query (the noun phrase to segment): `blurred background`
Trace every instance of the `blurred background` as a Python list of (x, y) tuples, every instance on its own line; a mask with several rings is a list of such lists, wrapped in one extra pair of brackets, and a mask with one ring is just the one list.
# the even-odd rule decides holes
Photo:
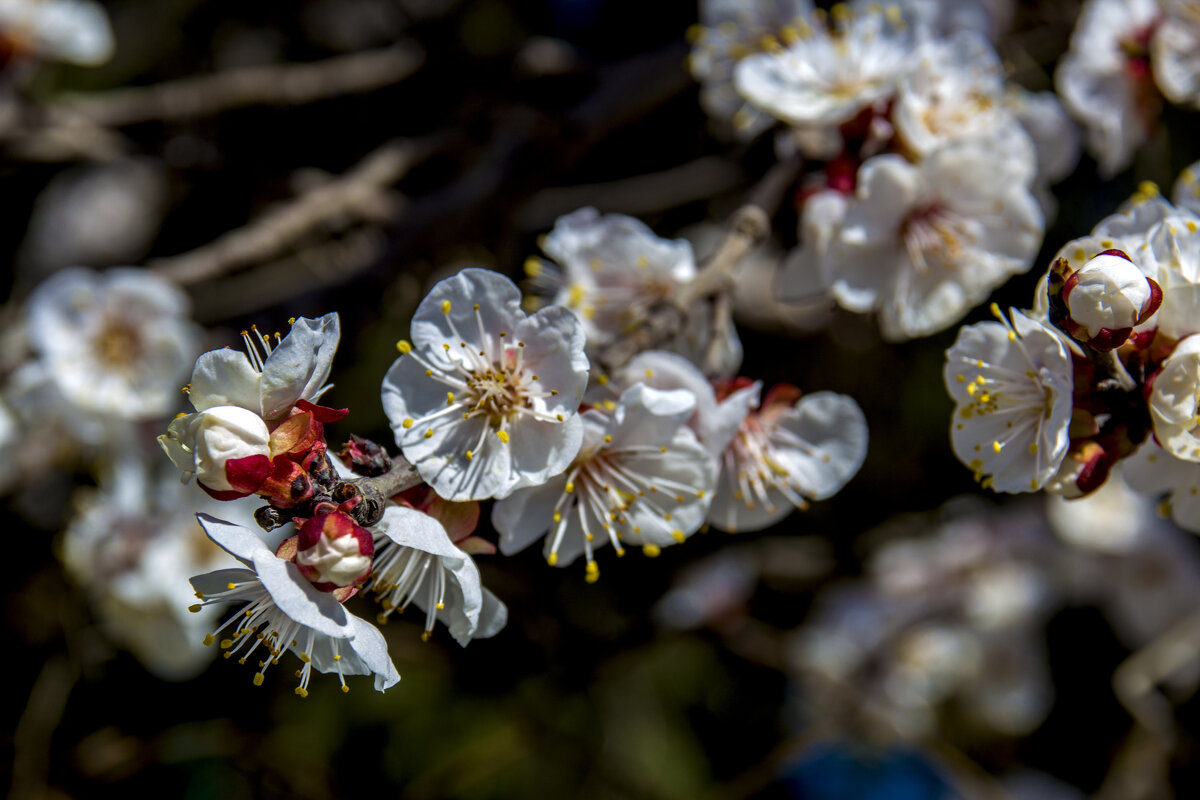
[[(106, 490), (95, 466), (111, 443), (83, 447), (51, 435), (8, 438), (5, 495), (4, 635), (12, 656), (3, 703), (6, 780), (14, 797), (207, 797), (604, 798), (1155, 798), (1200, 796), (1200, 706), (1192, 696), (1200, 670), (1200, 543), (1118, 488), (1086, 508), (982, 493), (950, 452), (942, 365), (955, 331), (900, 345), (882, 344), (872, 320), (839, 312), (815, 335), (741, 328), (746, 377), (850, 394), (864, 409), (872, 437), (865, 467), (842, 493), (760, 534), (703, 533), (653, 559), (630, 555), (589, 586), (580, 571), (548, 569), (538, 552), (478, 557), (485, 582), (510, 608), (503, 633), (460, 649), (441, 628), (423, 644), (418, 620), (395, 619), (383, 629), (403, 681), (383, 696), (356, 685), (345, 695), (318, 682), (303, 701), (282, 673), (257, 688), (236, 664), (154, 660), (182, 646), (78, 576), (113, 554), (70, 554), (65, 538)], [(738, 145), (708, 121), (685, 63), (697, 3), (684, 0), (297, 0), (246, 4), (216, 0), (107, 1), (117, 49), (106, 65), (10, 62), (3, 75), (0, 256), (6, 289), (0, 367), (10, 377), (26, 355), (19, 333), (25, 300), (44, 277), (65, 266), (144, 265), (185, 287), (206, 348), (237, 344), (240, 329), (285, 330), (288, 318), (339, 311), (343, 334), (327, 401), (352, 413), (327, 431), (332, 445), (354, 433), (392, 444), (378, 389), (417, 303), (433, 282), (463, 266), (485, 266), (515, 277), (557, 217), (585, 205), (638, 216), (661, 235), (706, 242), (775, 159), (770, 136)], [(1200, 154), (1193, 115), (1172, 107), (1133, 167), (1104, 182), (1087, 156), (1055, 191), (1060, 209), (1034, 268), (995, 293), (1000, 305), (1024, 306), (1055, 250), (1113, 211), (1145, 179), (1166, 186)], [(1078, 13), (1077, 2), (1021, 3), (998, 48), (1018, 84), (1047, 90)], [(1120, 701), (1113, 674), (1135, 651), (1173, 643), (1170, 667), (1134, 661)], [(796, 210), (787, 203), (775, 220), (776, 245), (795, 245)], [(156, 515), (201, 501), (161, 484)], [(1145, 702), (1159, 730), (1135, 722), (1128, 705)], [(162, 430), (168, 418), (140, 424), (143, 439)]]

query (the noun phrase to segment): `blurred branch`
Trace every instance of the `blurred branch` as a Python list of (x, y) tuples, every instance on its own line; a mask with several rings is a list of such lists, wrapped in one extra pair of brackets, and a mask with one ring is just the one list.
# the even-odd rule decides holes
[(398, 141), (388, 143), (370, 154), (349, 172), (266, 213), (245, 227), (229, 232), (209, 244), (180, 255), (151, 261), (148, 266), (165, 278), (183, 285), (199, 283), (250, 264), (267, 261), (282, 254), (316, 228), (348, 228), (347, 223), (337, 224), (338, 219), (347, 215), (357, 218), (386, 218), (394, 215), (394, 210), (380, 206), (387, 201), (381, 192), (406, 173), (412, 165), (433, 152), (430, 143)]
[(68, 697), (78, 677), (76, 671), (65, 654), (56, 654), (47, 660), (30, 691), (27, 703), (13, 734), (14, 759), (12, 764), (13, 776), (9, 797), (14, 800), (45, 797), (50, 764), (50, 753), (52, 737), (66, 709)]
[(255, 105), (302, 105), (326, 98), (371, 91), (393, 84), (409, 76), (423, 63), (424, 53), (416, 44), (407, 42), (395, 46), (308, 63), (272, 65), (235, 69), (215, 74), (162, 83), (153, 86), (116, 89), (100, 93), (69, 95), (60, 98), (47, 109), (51, 116), (82, 117), (95, 126), (117, 127), (148, 121), (180, 121)]
[(398, 82), (412, 74), (424, 61), (424, 52), (412, 42), (386, 48), (302, 64), (283, 64), (244, 68), (144, 87), (123, 88), (103, 92), (64, 95), (44, 105), (23, 107), (0, 122), (0, 143), (12, 158), (36, 162), (54, 162), (76, 160), (109, 161), (134, 148), (115, 128), (147, 121), (177, 122), (255, 105), (293, 106), (342, 95), (372, 91)]
[(1175, 738), (1175, 724), (1170, 702), (1156, 690), (1157, 685), (1200, 658), (1200, 610), (1181, 620), (1119, 665), (1113, 676), (1113, 687), (1118, 699), (1141, 726), (1158, 737), (1167, 746), (1173, 745)]
[[(692, 281), (681, 286), (645, 320), (637, 331), (619, 340), (600, 354), (599, 361), (610, 371), (626, 362), (638, 352), (653, 349), (682, 330), (690, 310), (696, 305), (732, 291), (736, 270), (743, 257), (767, 237), (772, 229), (770, 221), (802, 167), (804, 161), (798, 156), (775, 164), (751, 191), (745, 203), (730, 216), (726, 231), (713, 256)], [(722, 316), (718, 313), (713, 313), (714, 320)]]

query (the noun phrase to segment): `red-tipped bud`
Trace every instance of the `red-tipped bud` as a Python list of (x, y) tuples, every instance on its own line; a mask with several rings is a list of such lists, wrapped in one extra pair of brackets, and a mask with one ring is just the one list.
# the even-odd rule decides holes
[(1149, 319), (1161, 305), (1162, 291), (1158, 284), (1142, 272), (1122, 250), (1111, 249), (1099, 253), (1067, 278), (1062, 288), (1062, 299), (1068, 315), (1061, 326), (1071, 335), (1098, 350), (1107, 351), (1119, 347), (1128, 340), (1134, 328)]
[(303, 522), (296, 537), (296, 549), (295, 562), (301, 573), (319, 589), (328, 591), (357, 585), (367, 578), (371, 570), (374, 547), (372, 535), (359, 525), (346, 513), (329, 504), (319, 504), (315, 514)]

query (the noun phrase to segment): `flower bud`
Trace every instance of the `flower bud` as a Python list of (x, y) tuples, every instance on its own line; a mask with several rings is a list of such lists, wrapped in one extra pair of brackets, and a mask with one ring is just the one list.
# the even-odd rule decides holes
[(303, 575), (324, 591), (356, 585), (366, 579), (370, 572), (374, 553), (374, 542), (370, 533), (355, 523), (349, 515), (329, 504), (319, 504), (317, 513), (302, 524), (297, 537), (295, 563)]
[(236, 406), (218, 406), (193, 414), (179, 417), (171, 423), (166, 434), (159, 437), (160, 444), (177, 467), (186, 472), (194, 474), (207, 489), (219, 492), (237, 491), (228, 480), (226, 465), (229, 461), (257, 455), (269, 456), (269, 432), (265, 423), (256, 413)]
[(1144, 322), (1158, 309), (1162, 299), (1161, 289), (1155, 281), (1142, 273), (1123, 251), (1110, 249), (1098, 254), (1066, 279), (1062, 296), (1068, 309), (1071, 335), (1100, 350), (1112, 350), (1127, 340), (1134, 327)]

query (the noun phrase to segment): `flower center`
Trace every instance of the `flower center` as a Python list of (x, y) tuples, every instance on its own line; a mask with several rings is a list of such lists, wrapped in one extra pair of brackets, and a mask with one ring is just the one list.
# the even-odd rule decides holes
[(142, 338), (136, 328), (125, 320), (109, 318), (105, 320), (99, 332), (93, 340), (93, 350), (98, 361), (112, 368), (121, 369), (129, 369), (136, 363), (142, 354), (143, 346)]
[(917, 208), (908, 214), (901, 223), (899, 234), (911, 262), (919, 274), (926, 274), (929, 270), (940, 266), (947, 269), (953, 268), (964, 254), (964, 243), (970, 244), (974, 239), (967, 226), (967, 222), (962, 216), (938, 203), (933, 202)]

